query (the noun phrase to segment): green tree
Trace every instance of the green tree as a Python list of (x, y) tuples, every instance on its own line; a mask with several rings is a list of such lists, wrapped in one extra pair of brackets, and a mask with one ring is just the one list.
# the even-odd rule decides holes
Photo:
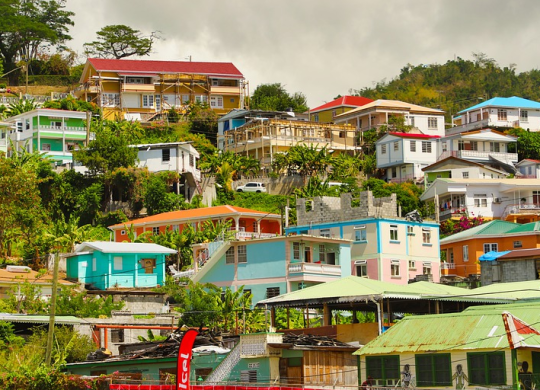
[(38, 105), (32, 100), (24, 100), (20, 100), (14, 103), (10, 103), (7, 108), (3, 115), (7, 118), (37, 109)]
[(308, 110), (306, 97), (302, 93), (298, 92), (291, 95), (285, 90), (284, 86), (279, 83), (275, 83), (271, 84), (262, 84), (257, 87), (250, 99), (250, 106), (254, 109), (284, 111), (291, 110), (294, 112), (304, 112)]
[(170, 188), (159, 174), (156, 174), (151, 176), (149, 181), (148, 181), (146, 193), (144, 200), (144, 205), (147, 209), (148, 215), (153, 215), (170, 211), (181, 209), (183, 204), (185, 201), (183, 196), (170, 192)]
[(197, 102), (189, 105), (187, 111), (187, 115), (190, 125), (190, 131), (195, 134), (202, 134), (215, 145), (217, 144), (217, 133), (218, 127), (217, 123), (218, 117), (217, 113), (206, 103), (201, 103)]
[(85, 54), (90, 57), (94, 56), (102, 58), (109, 58), (120, 59), (136, 55), (141, 56), (150, 55), (155, 40), (159, 39), (158, 32), (153, 32), (148, 36), (143, 36), (141, 32), (125, 25), (107, 25), (97, 32), (97, 40), (84, 44)]
[[(62, 364), (86, 361), (86, 357), (88, 353), (95, 351), (96, 347), (91, 338), (80, 334), (70, 326), (55, 326), (55, 341), (52, 354), (56, 362)], [(40, 327), (33, 327), (32, 334), (28, 339), (28, 343), (37, 349), (45, 349), (47, 344), (47, 330)]]
[(4, 66), (4, 71), (9, 72), (9, 81), (11, 85), (18, 85), (19, 70), (17, 71), (17, 61), (21, 59), (27, 61), (34, 59), (43, 47), (48, 45), (55, 46), (60, 45), (71, 38), (68, 34), (69, 26), (73, 25), (72, 17), (75, 13), (65, 10), (65, 0), (0, 0), (0, 48), (0, 53)]
[(179, 291), (179, 295), (175, 297), (175, 301), (179, 304), (179, 310), (182, 314), (179, 324), (180, 326), (185, 325), (189, 327), (212, 327), (218, 324), (218, 320), (220, 311), (219, 302), (221, 295), (221, 290), (217, 287), (211, 284), (202, 284), (189, 281), (187, 288)]

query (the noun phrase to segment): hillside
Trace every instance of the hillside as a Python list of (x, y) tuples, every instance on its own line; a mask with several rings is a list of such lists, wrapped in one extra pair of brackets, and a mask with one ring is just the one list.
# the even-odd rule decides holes
[(417, 65), (407, 64), (401, 70), (400, 75), (390, 81), (383, 80), (377, 83), (375, 87), (353, 90), (355, 94), (374, 99), (390, 99), (399, 100), (434, 108), (440, 108), (446, 112), (448, 118), (462, 109), (473, 105), (483, 100), (498, 96), (508, 97), (513, 96), (518, 96), (533, 100), (540, 101), (540, 70), (535, 69), (516, 74), (515, 69), (515, 64), (501, 68), (494, 59), (488, 58), (484, 53), (474, 53), (474, 60), (465, 60), (459, 57), (444, 64), (421, 64)]

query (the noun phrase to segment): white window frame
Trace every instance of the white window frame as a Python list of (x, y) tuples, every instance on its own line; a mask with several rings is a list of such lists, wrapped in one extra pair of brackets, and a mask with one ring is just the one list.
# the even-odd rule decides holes
[(155, 235), (159, 235), (160, 233), (159, 226), (155, 227), (152, 227), (152, 234)]
[(113, 270), (122, 270), (123, 268), (123, 258), (121, 257), (114, 257), (113, 260)]
[(225, 263), (228, 264), (234, 264), (235, 262), (235, 248), (236, 247), (232, 246), (226, 251), (225, 257), (226, 255)]
[(433, 130), (438, 128), (438, 118), (436, 117), (428, 117), (428, 129)]
[(409, 270), (416, 270), (416, 262), (413, 260), (409, 260), (408, 265)]
[(295, 260), (299, 260), (301, 259), (300, 254), (300, 243), (298, 242), (293, 242), (293, 259)]
[[(487, 253), (493, 251), (498, 252), (498, 243), (484, 243), (483, 245), (484, 253)], [(486, 250), (487, 249), (489, 250)]]
[(213, 108), (223, 108), (223, 96), (214, 95), (216, 96), (210, 96), (210, 107)]
[(423, 267), (422, 274), (425, 275), (431, 275), (432, 273), (432, 264), (428, 262), (423, 262)]
[(41, 151), (51, 151), (51, 144), (49, 143), (42, 143), (41, 146)]
[(422, 228), (422, 232), (423, 244), (431, 244), (431, 229), (429, 228)]
[(468, 245), (463, 245), (463, 249), (462, 247), (463, 253), (463, 260), (464, 262), (468, 262), (469, 260), (469, 254)]
[(410, 143), (410, 152), (411, 152), (415, 153), (416, 151), (416, 142), (415, 140), (411, 140)]
[(391, 260), (391, 277), (399, 277), (401, 276), (400, 271), (400, 261), (398, 260)]
[[(368, 276), (367, 269), (367, 261), (365, 260), (359, 260), (355, 261), (355, 266), (356, 276), (359, 277), (366, 277)], [(361, 275), (358, 274), (358, 271), (359, 267), (361, 271), (360, 273)]]
[(421, 141), (422, 145), (422, 153), (432, 153), (432, 145), (430, 141)]
[(522, 248), (523, 246), (523, 245), (521, 240), (517, 240), (513, 242), (513, 248)]
[(325, 245), (321, 244), (319, 246), (319, 262), (322, 263), (326, 263), (326, 255), (327, 249)]
[(398, 241), (399, 239), (398, 229), (398, 225), (390, 225), (390, 241)]
[(520, 121), (524, 122), (528, 122), (528, 110), (521, 110), (520, 113)]
[(319, 234), (319, 236), (329, 238), (331, 237), (331, 231), (328, 227), (327, 229), (320, 229)]
[(119, 106), (120, 104), (120, 95), (117, 93), (102, 93), (101, 96), (101, 103), (103, 107), (112, 107)]
[(155, 98), (154, 94), (143, 94), (142, 97), (142, 108), (154, 108), (155, 106)]
[(399, 151), (399, 143), (398, 141), (394, 141), (393, 144), (393, 150), (395, 151)]
[(381, 144), (381, 154), (386, 154), (387, 152), (386, 144)]
[(507, 121), (507, 110), (505, 109), (498, 109), (497, 111), (498, 121)]
[(463, 171), (462, 174), (462, 178), (464, 179), (468, 179), (469, 177), (469, 172), (467, 171)]
[(247, 263), (247, 246), (245, 245), (238, 245), (237, 248), (237, 259), (238, 263)]
[(356, 226), (354, 227), (355, 241), (363, 241), (363, 242), (367, 241), (367, 233), (366, 226), (364, 225), (359, 225), (361, 226)]

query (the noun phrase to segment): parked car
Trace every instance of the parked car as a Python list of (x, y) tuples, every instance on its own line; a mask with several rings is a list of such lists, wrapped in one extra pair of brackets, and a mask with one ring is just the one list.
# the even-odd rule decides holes
[(255, 193), (267, 192), (267, 190), (264, 183), (258, 182), (249, 182), (245, 184), (245, 185), (237, 187), (236, 191), (239, 192), (257, 192)]

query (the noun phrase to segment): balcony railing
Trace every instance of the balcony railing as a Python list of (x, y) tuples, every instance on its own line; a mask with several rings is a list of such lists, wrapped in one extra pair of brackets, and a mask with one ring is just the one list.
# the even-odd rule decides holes
[(261, 233), (251, 232), (239, 231), (241, 232), (236, 232), (235, 237), (236, 235), (236, 239), (241, 240), (251, 239), (268, 238), (276, 237), (276, 234), (268, 233)]
[(458, 134), (464, 132), (474, 130), (483, 129), (489, 126), (490, 122), (488, 118), (483, 120), (469, 123), (457, 126), (447, 129), (446, 130), (446, 136)]
[(145, 84), (127, 83), (123, 83), (121, 87), (121, 92), (146, 92), (153, 93), (155, 92), (155, 88), (154, 84)]
[(521, 215), (540, 214), (540, 204), (535, 204), (531, 203), (529, 204), (523, 203), (525, 204), (518, 204), (508, 205), (505, 209), (502, 215), (501, 219), (504, 220), (510, 215), (521, 214)]
[(442, 262), (441, 265), (441, 270), (448, 269), (455, 269), (455, 263)]
[(66, 131), (81, 132), (85, 132), (86, 128), (83, 126), (79, 127), (71, 126), (59, 126), (43, 125), (39, 125), (39, 130), (42, 131), (55, 131), (62, 132)]
[(469, 150), (461, 150), (457, 151), (446, 151), (441, 153), (436, 161), (439, 161), (449, 157), (455, 157), (465, 159), (478, 159), (487, 160), (492, 157), (500, 161), (504, 161), (509, 163), (518, 161), (518, 157), (517, 153), (488, 152), (477, 151)]
[(328, 275), (337, 276), (341, 276), (341, 266), (321, 263), (291, 263), (288, 267), (289, 274), (294, 273), (306, 273)]

